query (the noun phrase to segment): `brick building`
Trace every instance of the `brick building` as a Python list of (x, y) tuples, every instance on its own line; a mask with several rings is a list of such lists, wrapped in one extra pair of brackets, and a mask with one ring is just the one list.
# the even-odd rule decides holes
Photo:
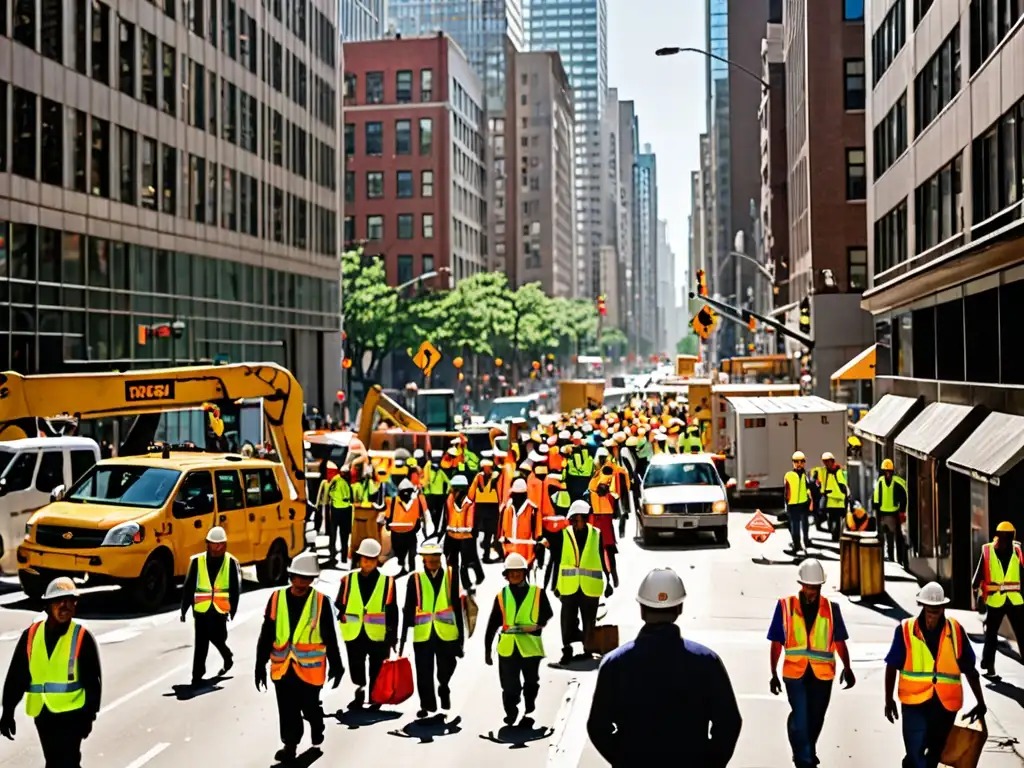
[(487, 264), (484, 91), (465, 56), (451, 38), (439, 32), (436, 36), (348, 43), (344, 45), (345, 83), (345, 207), (344, 236), (347, 242), (366, 241), (367, 252), (384, 256), (389, 282), (398, 286), (430, 271), (449, 271), (455, 281), (484, 270)]

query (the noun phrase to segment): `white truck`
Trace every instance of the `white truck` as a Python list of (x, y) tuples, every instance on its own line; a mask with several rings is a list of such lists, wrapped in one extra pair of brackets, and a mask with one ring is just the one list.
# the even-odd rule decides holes
[(844, 461), (847, 437), (846, 406), (815, 396), (782, 396), (778, 397), (730, 397), (726, 399), (725, 469), (733, 495), (782, 494), (784, 474), (792, 468), (791, 456), (797, 449), (806, 455), (808, 470), (819, 464), (822, 453), (831, 451), (840, 463)]

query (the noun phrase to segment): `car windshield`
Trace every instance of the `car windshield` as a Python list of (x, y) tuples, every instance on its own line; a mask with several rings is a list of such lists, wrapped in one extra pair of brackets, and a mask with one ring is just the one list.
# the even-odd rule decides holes
[(4, 474), (16, 454), (5, 450), (0, 450), (0, 477)]
[(703, 463), (669, 463), (651, 465), (644, 476), (643, 485), (648, 488), (681, 485), (717, 485), (719, 480), (716, 470), (711, 464)]
[(104, 464), (95, 466), (71, 489), (64, 500), (77, 503), (96, 503), (108, 505), (139, 507), (157, 509), (164, 505), (176, 486), (181, 474), (178, 470), (131, 465)]
[(528, 418), (532, 403), (531, 401), (511, 401), (509, 402), (496, 402), (492, 404), (491, 409), (487, 417), (487, 421), (500, 422), (515, 418)]

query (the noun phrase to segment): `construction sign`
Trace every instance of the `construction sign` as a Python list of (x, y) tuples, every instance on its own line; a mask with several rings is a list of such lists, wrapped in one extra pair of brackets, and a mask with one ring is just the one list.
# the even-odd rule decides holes
[(429, 341), (424, 341), (420, 346), (413, 358), (414, 363), (426, 376), (430, 376), (434, 368), (441, 358), (440, 354), (436, 347)]
[(714, 330), (717, 320), (717, 316), (710, 306), (704, 305), (693, 318), (691, 322), (691, 326), (700, 338), (706, 341), (710, 336)]
[(775, 528), (759, 508), (752, 517), (745, 527), (755, 541), (759, 543), (763, 543), (767, 541), (771, 534), (775, 533)]

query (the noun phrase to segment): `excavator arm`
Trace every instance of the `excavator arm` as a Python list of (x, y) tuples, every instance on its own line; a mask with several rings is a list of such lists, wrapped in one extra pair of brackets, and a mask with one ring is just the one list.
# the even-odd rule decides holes
[(368, 391), (363, 403), (357, 435), (363, 445), (370, 447), (375, 418), (378, 413), (396, 424), (402, 431), (411, 432), (428, 432), (427, 427), (413, 415), (388, 396), (380, 385), (373, 385)]
[(273, 363), (189, 367), (121, 372), (42, 375), (24, 375), (13, 372), (0, 373), (0, 441), (6, 431), (20, 436), (19, 422), (68, 414), (77, 419), (91, 419), (119, 416), (139, 416), (203, 406), (211, 402), (261, 397), (268, 429), (289, 481), (293, 499), (305, 503), (304, 463), (302, 417), (304, 404), (301, 386), (289, 371)]

